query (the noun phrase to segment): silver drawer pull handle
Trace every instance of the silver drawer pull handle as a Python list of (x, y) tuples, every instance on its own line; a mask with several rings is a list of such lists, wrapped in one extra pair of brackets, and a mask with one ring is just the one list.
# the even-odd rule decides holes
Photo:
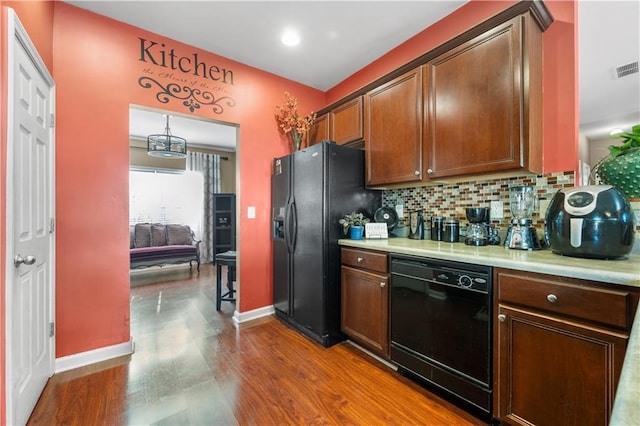
[(498, 316), (498, 320), (501, 322), (505, 322), (506, 318), (506, 315), (504, 314), (499, 314)]
[(357, 260), (357, 262), (361, 263), (361, 261), (362, 263), (364, 259), (362, 257), (358, 257)]
[(548, 294), (550, 295), (547, 295), (547, 300), (551, 303), (556, 303), (558, 299), (556, 295), (552, 294)]
[(380, 287), (383, 288), (386, 286), (386, 282), (380, 282)]

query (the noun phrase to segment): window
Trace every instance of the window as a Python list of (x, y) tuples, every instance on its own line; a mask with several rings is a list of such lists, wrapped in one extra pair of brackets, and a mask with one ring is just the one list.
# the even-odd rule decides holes
[(130, 224), (141, 223), (175, 223), (189, 225), (197, 236), (201, 236), (201, 228), (203, 205), (203, 177), (201, 172), (177, 172), (150, 170), (130, 170), (130, 199), (129, 204)]

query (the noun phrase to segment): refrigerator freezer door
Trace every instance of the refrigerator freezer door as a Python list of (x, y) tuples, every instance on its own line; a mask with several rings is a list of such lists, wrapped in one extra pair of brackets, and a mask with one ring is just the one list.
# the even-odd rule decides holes
[(292, 177), (293, 210), (297, 219), (297, 228), (295, 228), (295, 249), (292, 256), (293, 261), (292, 268), (293, 317), (298, 324), (311, 330), (320, 335), (324, 334), (324, 306), (325, 252), (324, 237), (325, 233), (324, 172), (324, 166), (323, 145), (294, 153), (292, 157)]
[(272, 234), (273, 262), (273, 300), (274, 308), (282, 313), (287, 317), (290, 313), (290, 272), (291, 268), (290, 257), (287, 242), (287, 213), (290, 197), (290, 157), (283, 158), (274, 160), (274, 172), (272, 176), (272, 226), (273, 230)]

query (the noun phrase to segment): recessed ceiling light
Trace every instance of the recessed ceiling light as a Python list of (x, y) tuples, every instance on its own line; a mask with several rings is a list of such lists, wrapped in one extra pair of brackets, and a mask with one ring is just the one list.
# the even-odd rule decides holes
[(610, 131), (610, 135), (613, 136), (620, 134), (624, 132), (622, 129), (618, 128), (614, 128), (614, 129)]
[(281, 38), (282, 43), (287, 46), (295, 46), (299, 44), (300, 42), (300, 37), (296, 31), (291, 29), (286, 29), (288, 30), (285, 30)]

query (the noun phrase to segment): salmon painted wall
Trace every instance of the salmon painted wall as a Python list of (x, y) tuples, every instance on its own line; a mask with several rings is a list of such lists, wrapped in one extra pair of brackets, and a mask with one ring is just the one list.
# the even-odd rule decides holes
[[(271, 304), (271, 274), (270, 245), (270, 179), (272, 158), (289, 152), (288, 142), (278, 131), (273, 117), (275, 105), (283, 103), (283, 91), (289, 91), (299, 98), (301, 112), (305, 114), (326, 104), (324, 93), (256, 69), (60, 2), (55, 6), (54, 51), (54, 76), (57, 86), (57, 231), (57, 357), (129, 341), (128, 175), (129, 163), (128, 130), (129, 105), (133, 104), (190, 114), (182, 100), (159, 94), (169, 83), (210, 92), (217, 98), (224, 96), (233, 101), (233, 106), (224, 101), (212, 107), (201, 100), (192, 115), (240, 124), (238, 153), (239, 183), (239, 277), (241, 282), (239, 312), (245, 312)], [(197, 62), (206, 64), (207, 73), (214, 66), (212, 78), (180, 71), (190, 69), (197, 53)], [(233, 84), (222, 82), (222, 70), (233, 71)], [(249, 220), (246, 216), (247, 206), (256, 206), (256, 218)], [(141, 77), (149, 87), (138, 84)], [(172, 48), (175, 68), (171, 69)]]
[[(543, 169), (545, 173), (577, 170), (577, 153), (579, 116), (578, 97), (577, 18), (577, 6), (574, 0), (567, 1), (546, 1), (545, 3), (554, 18), (554, 22), (543, 34), (543, 116), (544, 162)], [(336, 101), (396, 69), (516, 3), (510, 0), (499, 1), (472, 0), (463, 6), (343, 81), (327, 92), (328, 104)]]
[[(6, 232), (6, 183), (7, 119), (5, 106), (7, 105), (7, 42), (7, 7), (11, 7), (26, 30), (48, 69), (52, 71), (53, 58), (52, 39), (54, 2), (44, 1), (23, 2), (19, 1), (0, 1), (0, 63), (0, 242), (0, 259), (6, 259), (6, 247), (4, 243)], [(5, 371), (6, 335), (5, 301), (6, 287), (5, 276), (6, 272), (4, 262), (0, 262), (0, 424), (6, 424), (6, 393)]]
[(579, 119), (578, 18), (577, 13), (578, 3), (573, 1), (551, 1), (546, 4), (555, 18), (554, 22), (543, 35), (543, 44), (544, 77), (543, 86), (544, 96), (543, 104), (544, 112), (544, 171), (548, 173), (573, 170), (577, 171), (576, 176), (576, 183), (580, 177), (580, 169), (578, 165)]
[(20, 21), (27, 31), (30, 38), (50, 73), (53, 73), (53, 46), (54, 6), (54, 2), (43, 0), (42, 1), (34, 0), (32, 1), (1, 1), (2, 6), (11, 7), (16, 13)]

